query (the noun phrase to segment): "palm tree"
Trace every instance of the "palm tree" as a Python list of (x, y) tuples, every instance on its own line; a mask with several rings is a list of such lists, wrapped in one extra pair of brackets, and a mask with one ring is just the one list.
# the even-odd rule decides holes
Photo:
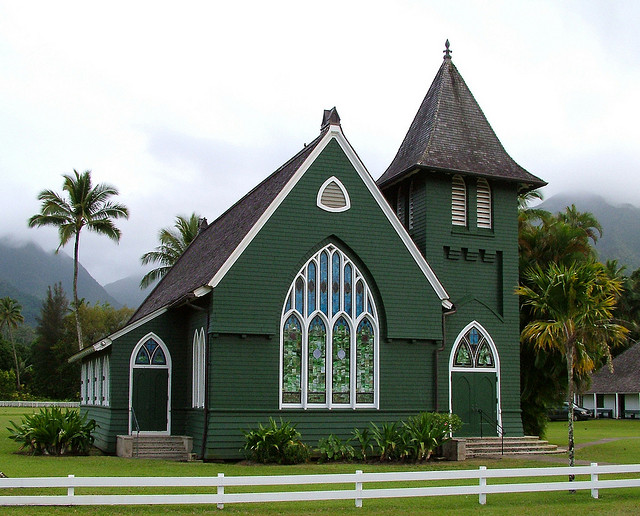
[(121, 233), (114, 223), (113, 219), (123, 218), (127, 219), (129, 215), (128, 208), (122, 204), (111, 201), (112, 196), (118, 195), (118, 191), (114, 186), (103, 183), (92, 186), (91, 171), (88, 170), (80, 174), (74, 168), (73, 175), (64, 175), (63, 190), (68, 195), (64, 197), (50, 190), (44, 190), (38, 195), (38, 200), (42, 201), (41, 212), (31, 217), (28, 222), (29, 227), (52, 226), (58, 227), (60, 243), (56, 253), (74, 237), (74, 260), (73, 301), (79, 350), (83, 348), (82, 330), (78, 311), (79, 305), (77, 287), (79, 256), (79, 239), (81, 231), (85, 227), (90, 231), (105, 235), (117, 243), (120, 239)]
[(163, 228), (159, 231), (158, 238), (161, 244), (156, 247), (154, 251), (147, 252), (141, 258), (141, 264), (146, 265), (152, 263), (158, 263), (162, 265), (154, 269), (147, 273), (142, 279), (140, 283), (140, 288), (143, 289), (147, 287), (156, 280), (162, 278), (176, 262), (186, 249), (199, 233), (201, 222), (206, 225), (206, 219), (201, 220), (199, 214), (193, 213), (188, 217), (178, 214), (173, 228)]
[(24, 318), (21, 313), (22, 307), (17, 301), (9, 297), (0, 298), (0, 331), (5, 326), (7, 327), (13, 352), (16, 370), (16, 376), (17, 388), (19, 391), (21, 386), (20, 377), (20, 370), (12, 330), (17, 328), (18, 324), (24, 323)]
[(568, 438), (570, 467), (574, 465), (573, 404), (575, 375), (583, 375), (593, 370), (597, 361), (605, 356), (611, 369), (611, 354), (609, 346), (624, 342), (628, 330), (612, 321), (612, 315), (622, 284), (620, 280), (610, 278), (603, 264), (591, 261), (567, 265), (551, 263), (544, 269), (539, 266), (530, 269), (525, 273), (526, 285), (518, 288), (523, 306), (530, 308), (534, 319), (529, 321), (522, 331), (522, 339), (532, 343), (535, 348), (543, 351), (547, 350), (558, 351), (564, 354), (566, 362), (567, 384), (567, 400), (570, 405)]

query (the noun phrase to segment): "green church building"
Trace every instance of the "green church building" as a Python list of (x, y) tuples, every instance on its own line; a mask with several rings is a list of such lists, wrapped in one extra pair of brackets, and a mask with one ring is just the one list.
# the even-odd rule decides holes
[(336, 108), (324, 112), (320, 135), (210, 224), (203, 223), (198, 236), (122, 329), (71, 357), (82, 362), (81, 407), (98, 422), (95, 445), (108, 452), (116, 452), (116, 443), (134, 435), (187, 436), (196, 456), (206, 459), (238, 458), (244, 441), (242, 431), (274, 418), (294, 422), (306, 441), (312, 443), (332, 433), (346, 438), (355, 427), (403, 419), (422, 411), (454, 412), (464, 420), (459, 436), (489, 434), (521, 435), (518, 299), (514, 292), (518, 279), (517, 194), (546, 184), (514, 162), (503, 148), (452, 61), (447, 45), (444, 60), (393, 161), (376, 183), (344, 136)]

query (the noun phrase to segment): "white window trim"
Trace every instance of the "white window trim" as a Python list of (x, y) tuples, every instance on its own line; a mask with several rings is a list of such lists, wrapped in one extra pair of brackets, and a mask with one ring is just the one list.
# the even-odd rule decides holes
[[(500, 357), (496, 346), (489, 333), (478, 321), (474, 320), (465, 326), (459, 333), (452, 347), (449, 359), (449, 412), (453, 414), (452, 385), (452, 372), (478, 373), (495, 372), (497, 380), (496, 385), (496, 391), (497, 405), (496, 409), (498, 425), (502, 428), (501, 395)], [(455, 357), (455, 353), (459, 344), (465, 335), (473, 326), (482, 334), (489, 346), (494, 356), (494, 367), (462, 367), (454, 365)]]
[[(280, 328), (279, 383), (279, 408), (328, 409), (352, 409), (379, 408), (380, 379), (379, 370), (379, 333), (378, 314), (370, 287), (364, 277), (351, 259), (335, 245), (329, 244), (315, 253), (296, 274), (284, 302)], [(352, 267), (352, 288), (354, 292), (358, 281), (362, 281), (365, 288), (363, 312), (354, 319), (342, 309), (335, 314), (325, 315), (320, 309), (320, 294), (319, 281), (315, 291), (315, 301), (316, 309), (309, 316), (305, 315), (308, 301), (306, 268), (311, 262), (315, 262), (318, 279), (320, 274), (320, 254), (327, 251), (328, 259), (328, 277), (331, 277), (332, 257), (334, 252), (341, 254), (340, 296), (341, 306), (344, 298), (344, 268), (348, 263)], [(283, 403), (283, 364), (284, 342), (283, 335), (284, 325), (291, 315), (299, 317), (302, 327), (301, 388), (301, 403)], [(325, 387), (328, 399), (325, 404), (307, 403), (308, 377), (308, 326), (316, 316), (320, 316), (326, 327), (326, 358)], [(351, 402), (347, 404), (333, 403), (332, 335), (334, 325), (341, 317), (345, 318), (350, 329), (350, 386)], [(363, 319), (368, 319), (374, 329), (374, 403), (357, 403), (356, 382), (356, 330)], [(295, 307), (295, 284), (300, 277), (304, 282), (304, 302), (303, 313), (298, 312)], [(328, 300), (332, 295), (331, 282), (328, 281), (327, 290)], [(291, 299), (291, 309), (286, 309), (287, 299)], [(355, 295), (352, 302), (352, 310), (355, 314)]]
[[(350, 199), (348, 192), (341, 181), (335, 176), (330, 176), (321, 186), (318, 191), (316, 202), (318, 207), (326, 211), (331, 212), (343, 212), (349, 210), (351, 206)], [(337, 185), (342, 192), (344, 196), (345, 200), (345, 206), (339, 207), (331, 207), (327, 205), (322, 203), (322, 196), (327, 186), (333, 182)]]
[(110, 406), (110, 360), (108, 355), (103, 357), (103, 373), (102, 406)]
[[(167, 406), (167, 427), (166, 431), (142, 431), (141, 434), (158, 435), (170, 435), (171, 423), (172, 375), (172, 359), (166, 344), (155, 333), (150, 332), (138, 341), (130, 356), (129, 375), (128, 426), (129, 435), (132, 435), (132, 418), (133, 378), (133, 368), (168, 369), (168, 383)], [(138, 351), (148, 339), (153, 339), (161, 348), (165, 355), (166, 365), (139, 365), (135, 364), (135, 359)]]
[(204, 328), (194, 331), (194, 335), (192, 351), (193, 355), (192, 360), (192, 408), (204, 408), (205, 370), (205, 338)]

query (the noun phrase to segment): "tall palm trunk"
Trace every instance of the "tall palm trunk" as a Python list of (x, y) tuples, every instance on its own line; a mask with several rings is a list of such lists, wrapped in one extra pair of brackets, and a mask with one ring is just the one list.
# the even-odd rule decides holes
[(79, 240), (80, 230), (78, 230), (75, 235), (74, 254), (74, 271), (73, 286), (74, 308), (79, 350), (83, 349), (83, 344), (82, 331), (79, 312), (79, 306), (77, 289), (79, 256)]
[[(567, 343), (566, 355), (568, 380), (567, 395), (569, 404), (568, 417), (568, 440), (569, 462), (570, 467), (573, 467), (575, 463), (574, 428), (574, 407), (573, 403), (574, 393), (574, 383), (573, 379), (574, 365), (574, 345), (572, 340)], [(574, 481), (575, 477), (574, 475), (569, 475), (569, 482)], [(576, 493), (573, 489), (571, 492)]]
[(17, 390), (19, 391), (21, 388), (20, 376), (19, 367), (16, 350), (15, 344), (10, 324), (7, 327), (12, 347), (14, 358), (16, 370), (16, 374)]

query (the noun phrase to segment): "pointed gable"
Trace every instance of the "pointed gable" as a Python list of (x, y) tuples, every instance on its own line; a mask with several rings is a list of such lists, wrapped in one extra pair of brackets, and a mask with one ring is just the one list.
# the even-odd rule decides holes
[(517, 164), (506, 152), (469, 89), (451, 59), (448, 42), (444, 60), (417, 113), (393, 161), (377, 182), (381, 187), (401, 179), (411, 169), (420, 168), (451, 171), (523, 183), (530, 188), (543, 187), (546, 183)]
[(371, 177), (342, 133), (339, 116), (335, 107), (324, 112), (320, 135), (201, 232), (133, 315), (128, 326), (164, 308), (170, 307), (197, 296), (196, 292), (205, 293), (216, 286), (264, 223), (300, 177), (331, 140), (336, 140), (353, 165), (391, 224), (404, 243), (420, 269), (427, 278), (445, 307), (449, 307), (448, 294), (395, 217)]
[(161, 308), (184, 299), (197, 289), (207, 284), (215, 274), (219, 271), (266, 210), (327, 133), (326, 127), (319, 136), (247, 194), (201, 232), (167, 274), (159, 283), (134, 314), (129, 324), (148, 315)]

